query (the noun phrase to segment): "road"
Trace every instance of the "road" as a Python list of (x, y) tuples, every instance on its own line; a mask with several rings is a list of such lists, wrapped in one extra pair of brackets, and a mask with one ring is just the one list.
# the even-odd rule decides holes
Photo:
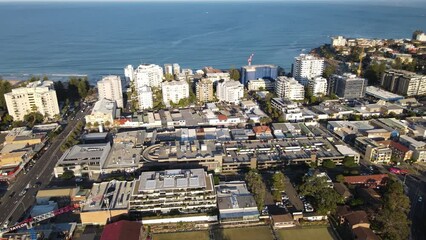
[[(10, 226), (16, 223), (26, 211), (30, 209), (34, 202), (38, 189), (47, 185), (53, 176), (53, 169), (62, 154), (60, 147), (65, 141), (67, 137), (74, 129), (78, 121), (84, 119), (84, 116), (90, 111), (90, 107), (83, 112), (79, 111), (73, 119), (69, 121), (65, 128), (53, 141), (51, 145), (41, 157), (36, 162), (26, 175), (20, 175), (17, 180), (9, 189), (0, 201), (1, 201), (0, 210), (0, 223), (2, 223), (0, 228), (4, 227), (5, 221)], [(28, 183), (30, 187), (26, 193), (26, 194), (20, 196), (20, 193), (25, 189)], [(38, 182), (42, 184), (37, 188), (36, 184)]]

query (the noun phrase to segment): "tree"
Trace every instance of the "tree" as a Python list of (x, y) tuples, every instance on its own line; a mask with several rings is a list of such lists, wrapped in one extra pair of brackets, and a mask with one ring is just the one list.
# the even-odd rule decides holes
[(39, 112), (33, 112), (26, 114), (24, 117), (24, 121), (27, 122), (28, 125), (31, 129), (35, 124), (39, 123), (42, 123), (44, 119), (44, 116)]
[(98, 122), (94, 122), (94, 125), (93, 123), (94, 128), (98, 128), (100, 124)]
[(60, 81), (56, 81), (58, 82), (54, 82), (54, 86), (56, 93), (58, 101), (59, 102), (65, 102), (67, 98), (67, 94), (64, 86), (62, 82)]
[(380, 63), (373, 61), (368, 67), (365, 72), (364, 75), (364, 76), (368, 81), (368, 83), (372, 85), (376, 85), (380, 84), (381, 78), (381, 77), (386, 69), (386, 65), (384, 62)]
[(340, 183), (344, 182), (344, 176), (341, 174), (340, 174), (336, 176), (336, 181)]
[(166, 73), (164, 76), (164, 77), (166, 81), (170, 81), (174, 80), (174, 75), (170, 73)]
[(410, 221), (408, 218), (408, 214), (410, 210), (410, 202), (408, 197), (404, 193), (402, 184), (398, 181), (394, 179), (391, 179), (387, 186), (385, 190), (383, 205), (382, 211), (380, 211), (376, 219), (378, 227), (381, 233), (383, 239), (397, 240), (404, 239), (408, 239), (410, 232)]
[(8, 81), (0, 79), (0, 109), (7, 109), (7, 107), (5, 99), (4, 94), (11, 92), (12, 88), (12, 85)]
[(343, 199), (334, 189), (329, 187), (327, 181), (326, 183), (326, 178), (322, 177), (310, 176), (306, 176), (303, 183), (299, 188), (301, 194), (313, 198), (313, 202), (314, 206), (319, 214), (327, 214), (335, 211), (338, 203), (342, 203)]
[(272, 122), (272, 120), (268, 117), (261, 117), (259, 120), (261, 124), (262, 125), (266, 125)]
[(322, 166), (326, 168), (331, 169), (336, 167), (336, 163), (335, 165), (334, 161), (328, 159), (322, 162)]
[(86, 126), (89, 130), (92, 126), (92, 123), (91, 122), (87, 122), (89, 123), (86, 123)]
[(240, 79), (240, 74), (239, 70), (238, 70), (234, 68), (232, 68), (231, 70), (230, 68), (229, 75), (230, 73), (230, 78), (236, 81), (239, 81)]
[(266, 191), (266, 186), (263, 181), (261, 175), (256, 172), (255, 170), (250, 170), (246, 175), (246, 179), (249, 190), (251, 191), (257, 204), (258, 210), (263, 210)]
[(324, 70), (323, 75), (323, 77), (327, 79), (336, 72), (336, 67), (333, 65), (327, 64), (327, 65)]
[(285, 177), (283, 173), (281, 172), (275, 172), (272, 176), (272, 186), (273, 192), (272, 190), (273, 197), (275, 201), (280, 201), (281, 199), (281, 191), (282, 193), (285, 189)]
[(61, 176), (60, 177), (65, 180), (68, 180), (74, 178), (74, 172), (71, 170), (65, 170)]
[(107, 128), (111, 125), (110, 121), (106, 121), (104, 124), (106, 128), (107, 126)]
[(355, 162), (354, 157), (345, 156), (345, 158), (344, 158), (342, 163), (344, 167), (345, 166), (347, 168), (353, 168), (358, 166)]

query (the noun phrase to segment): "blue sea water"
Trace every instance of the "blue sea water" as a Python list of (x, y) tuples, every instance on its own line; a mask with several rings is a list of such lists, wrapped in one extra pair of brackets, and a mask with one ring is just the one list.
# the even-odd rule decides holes
[(329, 36), (340, 35), (351, 37), (382, 38), (410, 38), (413, 31), (417, 29), (426, 30), (426, 1), (415, 6), (392, 6), (376, 5), (365, 3), (359, 4), (291, 2), (272, 2), (244, 3), (240, 2), (202, 3), (34, 3), (0, 3), (0, 74), (5, 78), (24, 78), (31, 74), (46, 74), (58, 78), (72, 74), (87, 74), (92, 82), (96, 81), (104, 74), (123, 74), (123, 67), (129, 64), (150, 63), (160, 64), (177, 62), (184, 68), (199, 69), (206, 65), (221, 68), (239, 67), (246, 64), (249, 55), (254, 52), (253, 64), (277, 64), (289, 70), (294, 57), (304, 49), (308, 50), (330, 41)]

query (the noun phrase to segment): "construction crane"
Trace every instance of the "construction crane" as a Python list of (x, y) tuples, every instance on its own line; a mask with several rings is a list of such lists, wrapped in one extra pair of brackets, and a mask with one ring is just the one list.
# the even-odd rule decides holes
[(90, 204), (91, 202), (100, 200), (101, 198), (105, 199), (113, 195), (110, 193), (104, 194), (98, 195), (76, 204), (72, 204), (43, 214), (28, 218), (10, 227), (0, 229), (0, 236), (5, 233), (6, 233), (21, 229), (25, 227), (28, 229), (32, 240), (37, 240), (37, 235), (32, 227), (36, 224), (43, 221), (60, 215), (81, 208), (82, 206)]
[(248, 60), (248, 66), (251, 66), (252, 60), (254, 56), (254, 54), (251, 54), (248, 59), (247, 62)]
[(361, 77), (362, 67), (362, 63), (364, 56), (364, 46), (363, 48), (362, 46), (361, 51), (359, 58), (359, 65), (357, 71), (357, 76), (360, 77)]

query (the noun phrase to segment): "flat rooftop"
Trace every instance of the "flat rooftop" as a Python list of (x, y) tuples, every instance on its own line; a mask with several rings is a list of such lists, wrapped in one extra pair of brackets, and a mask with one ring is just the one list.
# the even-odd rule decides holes
[(200, 188), (207, 188), (206, 177), (207, 173), (202, 169), (174, 169), (172, 170), (143, 172), (139, 179), (139, 192), (150, 191), (155, 191), (173, 189)]
[(133, 188), (134, 182), (120, 181), (116, 181), (114, 180), (109, 182), (94, 183), (85, 203), (82, 208), (82, 211), (96, 211), (110, 209), (128, 209), (128, 203)]
[(397, 100), (404, 99), (404, 97), (400, 95), (392, 93), (377, 87), (373, 86), (368, 86), (366, 87), (366, 91), (365, 93), (374, 97), (388, 101), (395, 101)]

